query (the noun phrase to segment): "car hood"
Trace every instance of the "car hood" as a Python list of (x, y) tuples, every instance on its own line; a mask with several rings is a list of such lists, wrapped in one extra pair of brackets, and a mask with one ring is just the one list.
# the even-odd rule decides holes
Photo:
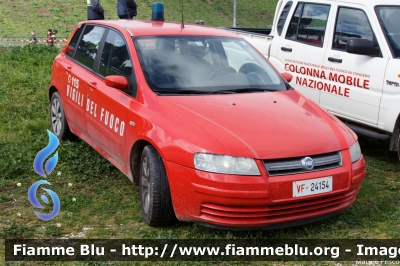
[[(177, 112), (186, 117), (209, 133), (229, 151), (230, 155), (262, 159), (283, 158), (319, 154), (347, 149), (355, 141), (346, 126), (295, 90), (280, 92), (246, 93), (231, 94), (184, 96), (167, 96), (163, 98), (170, 102)], [(207, 153), (216, 151), (203, 151)]]

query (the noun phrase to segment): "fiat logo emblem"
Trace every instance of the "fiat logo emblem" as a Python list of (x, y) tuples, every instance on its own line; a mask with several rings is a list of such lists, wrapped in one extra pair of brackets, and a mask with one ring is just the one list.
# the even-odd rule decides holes
[(301, 162), (302, 167), (307, 170), (312, 170), (314, 167), (314, 163), (313, 159), (309, 157), (306, 157), (302, 159)]

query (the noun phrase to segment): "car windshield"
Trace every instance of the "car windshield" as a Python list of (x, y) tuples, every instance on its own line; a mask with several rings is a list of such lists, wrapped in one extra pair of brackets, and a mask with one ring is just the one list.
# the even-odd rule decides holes
[(387, 39), (390, 47), (395, 58), (400, 58), (400, 6), (378, 6), (376, 10), (378, 17)]
[(216, 93), (235, 93), (267, 91), (287, 90), (289, 86), (283, 80), (268, 63), (264, 57), (257, 52), (243, 39), (233, 38), (194, 36), (161, 36), (159, 37), (135, 37), (134, 41), (145, 77), (151, 89), (155, 92), (161, 94), (187, 93), (191, 94)]

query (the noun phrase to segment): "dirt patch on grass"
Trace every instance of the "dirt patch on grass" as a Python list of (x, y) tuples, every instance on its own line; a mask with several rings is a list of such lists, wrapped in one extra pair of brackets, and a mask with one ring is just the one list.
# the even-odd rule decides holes
[(400, 177), (400, 173), (399, 172), (391, 171), (390, 173), (389, 171), (389, 176), (390, 174), (391, 178), (396, 179), (394, 178), (399, 178)]
[(75, 234), (73, 233), (69, 233), (71, 234), (66, 235), (63, 237), (60, 238), (62, 239), (68, 239), (81, 238), (85, 238), (87, 233), (87, 231), (92, 230), (94, 229), (90, 227), (85, 227), (85, 225), (82, 229), (82, 231)]
[(21, 1), (17, 4), (20, 5), (21, 5), (26, 9), (27, 8), (27, 4), (26, 1)]
[(224, 13), (220, 12), (217, 13), (228, 23), (231, 23), (231, 19), (228, 18)]
[(52, 14), (51, 14), (45, 9), (41, 8), (37, 8), (36, 10), (36, 14), (40, 17), (45, 17), (52, 18)]
[(263, 16), (268, 17), (272, 17), (268, 12), (264, 12), (263, 15)]

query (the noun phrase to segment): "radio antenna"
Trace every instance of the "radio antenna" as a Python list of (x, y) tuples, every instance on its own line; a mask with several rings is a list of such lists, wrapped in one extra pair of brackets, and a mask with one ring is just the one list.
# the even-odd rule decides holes
[(181, 28), (184, 28), (184, 14), (183, 9), (184, 11), (183, 4), (183, 0), (182, 1), (182, 17)]

